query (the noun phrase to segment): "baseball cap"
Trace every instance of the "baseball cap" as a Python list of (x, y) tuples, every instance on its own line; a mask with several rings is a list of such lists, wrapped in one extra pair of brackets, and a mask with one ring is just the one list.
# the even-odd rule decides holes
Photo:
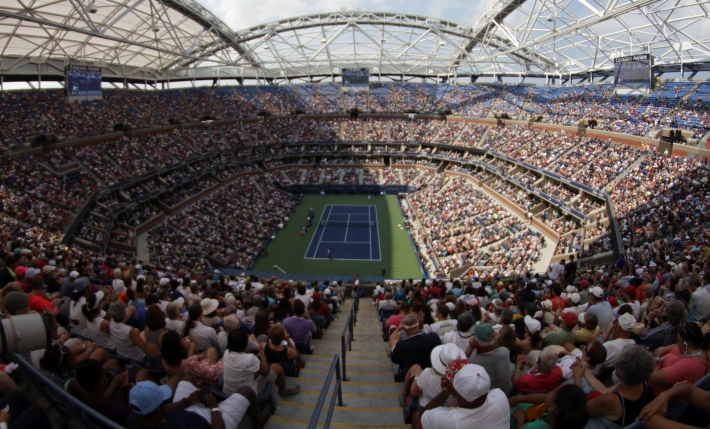
[(597, 286), (590, 288), (588, 292), (589, 293), (593, 295), (597, 298), (603, 298), (604, 296), (604, 292), (602, 288)]
[(524, 319), (525, 325), (532, 335), (541, 330), (541, 323), (535, 319), (528, 315), (526, 315)]
[(315, 292), (312, 296), (313, 299), (320, 299), (320, 297), (321, 297), (319, 292)]
[(579, 294), (577, 293), (571, 293), (569, 296), (570, 300), (575, 304), (579, 304), (581, 300), (581, 298)]
[(28, 268), (23, 266), (19, 266), (15, 269), (15, 273), (18, 279), (24, 275), (25, 275), (28, 270)]
[(28, 305), (28, 301), (29, 297), (25, 292), (14, 291), (7, 294), (4, 303), (5, 307), (10, 314)]
[(164, 286), (170, 283), (170, 279), (168, 277), (164, 277), (162, 279), (161, 277), (159, 284), (161, 285), (159, 286)]
[(433, 369), (437, 371), (440, 374), (445, 374), (448, 365), (452, 362), (458, 359), (465, 359), (466, 357), (462, 350), (454, 343), (447, 343), (447, 344), (436, 346), (432, 351), (430, 357)]
[(454, 379), (453, 385), (456, 392), (468, 402), (472, 402), (481, 397), (489, 393), (491, 384), (491, 380), (485, 369), (482, 366), (474, 364), (464, 365), (457, 373)]
[(571, 312), (566, 312), (562, 313), (561, 317), (564, 321), (567, 326), (571, 328), (575, 326), (576, 325), (578, 321), (578, 317), (576, 313), (569, 311)]
[(129, 392), (129, 405), (134, 412), (139, 415), (148, 415), (157, 409), (162, 403), (171, 398), (173, 393), (170, 387), (166, 385), (159, 386), (151, 381), (144, 381), (136, 384)]
[(551, 310), (553, 305), (551, 300), (545, 300), (542, 302), (542, 306), (544, 310)]
[(74, 278), (75, 279), (79, 277), (79, 273), (76, 271), (71, 271), (69, 275), (70, 278)]
[(584, 324), (586, 319), (586, 312), (583, 312), (579, 314), (578, 318), (578, 322), (582, 324)]
[(579, 282), (579, 286), (581, 286), (582, 288), (586, 288), (591, 284), (586, 280), (582, 280)]
[(75, 280), (74, 285), (74, 289), (72, 293), (78, 293), (83, 291), (88, 287), (89, 283), (89, 282), (86, 278), (82, 277)]
[(635, 297), (637, 292), (637, 288), (632, 285), (628, 285), (622, 289), (624, 292), (632, 297)]
[(636, 319), (635, 318), (632, 314), (626, 313), (619, 317), (618, 322), (619, 326), (625, 331), (631, 331), (633, 330), (636, 323)]
[(475, 326), (474, 335), (476, 339), (483, 342), (487, 342), (491, 341), (494, 337), (495, 333), (492, 327), (489, 323), (480, 323)]
[(45, 265), (42, 269), (42, 273), (45, 274), (47, 274), (55, 270), (56, 268), (56, 266), (49, 265)]

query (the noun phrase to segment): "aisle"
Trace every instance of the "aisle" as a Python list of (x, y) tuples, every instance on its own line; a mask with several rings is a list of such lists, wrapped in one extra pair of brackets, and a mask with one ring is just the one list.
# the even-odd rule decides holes
[[(344, 407), (336, 406), (330, 426), (334, 428), (351, 429), (404, 429), (410, 426), (403, 423), (403, 416), (398, 397), (402, 383), (394, 383), (391, 363), (387, 357), (385, 345), (380, 334), (380, 327), (374, 306), (366, 298), (361, 300), (352, 349), (347, 355), (347, 375), (351, 380), (342, 384), (343, 399)], [(343, 311), (331, 325), (323, 339), (312, 341), (316, 348), (312, 355), (303, 357), (307, 364), (298, 378), (288, 378), (288, 384), (297, 383), (301, 385), (301, 392), (284, 400), (279, 398), (276, 412), (266, 425), (266, 429), (279, 429), (306, 428), (313, 412), (334, 355), (341, 354), (341, 336), (352, 304), (351, 300), (343, 306)], [(329, 402), (335, 381), (333, 379), (318, 425), (322, 426), (328, 411)]]

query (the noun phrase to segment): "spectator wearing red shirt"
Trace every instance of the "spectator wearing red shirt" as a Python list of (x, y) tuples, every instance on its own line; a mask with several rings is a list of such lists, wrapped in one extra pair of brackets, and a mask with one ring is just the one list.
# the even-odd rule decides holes
[(551, 296), (550, 300), (552, 303), (552, 312), (557, 312), (557, 310), (565, 310), (565, 300), (561, 297), (562, 289), (559, 284), (556, 283), (551, 286), (550, 291)]
[(385, 324), (386, 328), (388, 332), (392, 330), (392, 328), (397, 328), (400, 324), (403, 317), (409, 314), (410, 308), (410, 303), (405, 301), (400, 304), (400, 310), (399, 314), (394, 314), (388, 318)]
[(558, 386), (562, 376), (562, 369), (557, 366), (558, 355), (554, 348), (550, 347), (545, 347), (536, 360), (536, 366), (529, 372), (523, 375), (521, 368), (526, 358), (524, 355), (519, 355), (513, 379), (514, 381), (514, 388), (519, 392), (538, 392), (545, 393), (553, 390)]
[(32, 278), (30, 283), (31, 289), (29, 296), (28, 304), (31, 309), (39, 313), (46, 312), (56, 316), (58, 311), (59, 298), (46, 294), (44, 290), (44, 280), (42, 277), (36, 276)]

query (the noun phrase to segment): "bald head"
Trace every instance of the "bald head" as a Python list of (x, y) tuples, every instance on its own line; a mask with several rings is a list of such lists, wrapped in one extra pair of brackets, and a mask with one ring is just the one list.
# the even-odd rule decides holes
[(385, 300), (391, 300), (392, 298), (392, 294), (390, 292), (386, 292), (384, 296)]
[(649, 299), (653, 297), (654, 295), (655, 289), (653, 285), (651, 284), (646, 284), (643, 289), (644, 299)]
[(408, 334), (415, 333), (419, 331), (419, 321), (416, 315), (412, 314), (409, 314), (402, 318), (402, 329)]

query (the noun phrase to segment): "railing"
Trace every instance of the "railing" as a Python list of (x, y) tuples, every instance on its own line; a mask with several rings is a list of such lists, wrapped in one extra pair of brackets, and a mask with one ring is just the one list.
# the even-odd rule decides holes
[(354, 341), (354, 327), (357, 321), (357, 314), (359, 310), (359, 291), (357, 295), (354, 299), (352, 307), (351, 305), (350, 313), (346, 321), (343, 332), (341, 336), (342, 365), (343, 379), (345, 381), (349, 381), (346, 375), (346, 356), (348, 351), (352, 351), (352, 341)]
[(336, 376), (336, 382), (333, 391), (328, 412), (325, 419), (323, 429), (328, 429), (335, 409), (335, 402), (337, 397), (339, 407), (340, 406), (344, 406), (342, 399), (342, 389), (341, 384), (343, 380), (341, 378), (339, 360), (339, 355), (335, 354), (333, 358), (332, 362), (316, 405), (308, 426), (308, 429), (316, 429), (325, 401), (331, 382), (334, 372)]

